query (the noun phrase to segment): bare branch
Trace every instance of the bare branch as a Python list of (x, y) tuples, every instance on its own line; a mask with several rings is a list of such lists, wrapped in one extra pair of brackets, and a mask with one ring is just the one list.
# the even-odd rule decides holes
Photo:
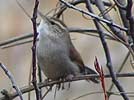
[[(33, 33), (27, 33), (25, 34), (20, 36), (14, 37), (10, 39), (4, 41), (0, 43), (0, 47), (3, 49), (13, 47), (15, 46), (24, 44), (29, 43), (33, 41), (33, 39), (28, 39), (33, 37)], [(70, 27), (68, 28), (69, 32), (76, 32), (82, 34), (89, 35), (90, 36), (99, 37), (98, 34), (95, 34), (99, 32), (95, 29), (85, 28), (72, 27)], [(115, 38), (110, 35), (108, 35), (109, 33), (108, 32), (104, 32), (107, 39), (113, 40), (117, 40)], [(90, 33), (85, 33), (87, 32), (92, 32)], [(29, 40), (26, 40), (27, 39)]]
[(33, 37), (33, 33), (28, 33), (15, 37), (12, 38), (4, 41), (0, 43), (0, 47), (6, 45), (16, 42), (22, 40)]
[[(113, 82), (120, 92), (125, 92), (123, 88), (119, 82), (118, 81), (116, 77), (116, 75), (113, 70), (113, 67), (110, 54), (108, 46), (106, 41), (104, 35), (102, 28), (101, 29), (99, 22), (98, 24), (98, 20), (95, 19), (93, 20), (95, 25), (98, 30), (102, 44), (105, 52), (105, 54), (107, 61), (107, 67), (112, 78), (112, 80)], [(90, 0), (85, 0), (86, 2), (86, 6), (89, 11), (89, 12), (94, 13), (91, 7), (91, 5)], [(128, 96), (124, 93), (121, 94), (122, 96), (125, 100), (129, 100)]]
[[(126, 17), (126, 10), (124, 10), (119, 7), (118, 7), (121, 18), (124, 26), (127, 28), (129, 27), (129, 25), (128, 21)], [(117, 0), (118, 4), (119, 2), (121, 6), (122, 4), (123, 6), (126, 5), (126, 0)]]
[[(122, 3), (118, 0), (113, 0), (117, 6), (118, 7), (123, 10), (126, 10), (126, 7), (127, 5), (120, 4)], [(123, 0), (122, 0), (123, 2), (125, 1)]]
[(132, 37), (133, 41), (133, 45), (134, 43), (134, 16), (132, 16), (132, 6), (134, 5), (132, 0), (126, 0), (128, 1), (127, 10), (126, 16), (129, 22), (129, 27), (130, 25), (129, 31), (129, 35)]
[[(94, 91), (96, 92), (92, 92), (84, 94), (73, 99), (70, 100), (78, 100), (80, 98), (91, 95), (96, 94), (103, 94), (103, 91)], [(121, 92), (115, 92), (107, 91), (108, 95), (109, 94), (120, 96)], [(128, 94), (129, 97), (134, 97), (133, 93), (134, 95), (134, 92), (125, 92), (123, 93)], [(129, 94), (130, 94), (130, 95), (129, 96)]]
[[(16, 94), (20, 97), (20, 100), (23, 100), (22, 93), (17, 85), (13, 76), (10, 71), (5, 67), (7, 66), (4, 66), (1, 62), (0, 65), (3, 70), (10, 80), (12, 84), (12, 87), (16, 90)], [(1, 98), (0, 100), (2, 100)]]
[[(117, 72), (118, 73), (120, 73), (122, 70), (124, 66), (130, 55), (130, 52), (128, 52), (126, 56), (125, 57), (125, 58), (122, 63)], [(113, 82), (108, 90), (109, 91), (111, 91), (114, 85)], [(109, 98), (111, 94), (108, 94)]]
[[(64, 80), (58, 81), (52, 81), (46, 82), (46, 81), (42, 83), (38, 83), (39, 88), (47, 87), (48, 86), (52, 86), (52, 85), (61, 83), (70, 82), (82, 80), (86, 80), (92, 78), (99, 78), (99, 75), (95, 75), (97, 74), (93, 75), (89, 74), (91, 75), (84, 75), (73, 77), (72, 80), (66, 80), (62, 81)], [(20, 89), (23, 95), (24, 94), (34, 90), (34, 86), (32, 85), (28, 86), (26, 86)], [(119, 73), (121, 74), (117, 74), (115, 75), (119, 78), (123, 77), (122, 78), (126, 77), (127, 79), (127, 77), (130, 78), (134, 78), (134, 73), (121, 73), (123, 74)], [(12, 99), (17, 97), (18, 95), (18, 93), (16, 92), (12, 93), (8, 93), (10, 98)], [(103, 76), (106, 78), (111, 78), (111, 75), (107, 74)], [(3, 97), (1, 97), (0, 100), (7, 100), (5, 96)]]
[(119, 25), (115, 24), (115, 23), (108, 20), (102, 18), (94, 14), (83, 10), (74, 6), (67, 2), (63, 0), (59, 0), (66, 5), (66, 6), (75, 10), (82, 13), (83, 14), (90, 16), (94, 18), (99, 21), (101, 21), (108, 24), (109, 25), (116, 27), (124, 31), (127, 31), (128, 29), (124, 27), (122, 27)]
[[(63, 5), (59, 8), (61, 8), (55, 15), (58, 19), (67, 8), (67, 6)], [(75, 5), (73, 6), (83, 3), (85, 3), (85, 0), (73, 0), (73, 1), (69, 3), (73, 5)], [(113, 5), (109, 2), (103, 1), (104, 5), (106, 6), (110, 6)], [(95, 0), (91, 0), (91, 3), (94, 4), (95, 4)]]
[[(108, 24), (107, 24), (112, 31), (114, 35), (115, 35), (121, 39), (121, 40), (126, 41), (127, 41), (125, 35), (124, 35), (122, 31), (121, 33), (121, 30), (116, 27), (112, 26)], [(96, 0), (96, 5), (100, 11), (102, 13), (106, 10), (106, 9), (102, 1), (100, 0)], [(112, 22), (113, 22), (113, 21), (109, 15), (108, 13), (106, 14), (102, 14), (103, 15), (103, 19), (104, 18)]]
[(33, 40), (32, 53), (32, 66), (33, 70), (32, 75), (32, 82), (35, 89), (36, 97), (37, 100), (40, 100), (41, 99), (40, 94), (40, 89), (38, 88), (36, 76), (36, 42), (38, 34), (37, 31), (37, 22), (36, 24), (37, 14), (39, 2), (38, 0), (35, 0), (35, 3), (33, 11), (33, 17), (31, 19), (33, 26), (33, 31), (34, 35)]

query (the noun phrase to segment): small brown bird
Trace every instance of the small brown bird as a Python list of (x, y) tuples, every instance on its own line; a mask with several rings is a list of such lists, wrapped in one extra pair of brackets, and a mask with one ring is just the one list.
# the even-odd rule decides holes
[[(52, 80), (57, 80), (61, 78), (66, 78), (70, 76), (74, 76), (82, 74), (97, 74), (95, 71), (85, 66), (80, 55), (72, 43), (67, 27), (63, 22), (58, 19), (50, 17), (43, 16), (40, 12), (39, 15), (41, 16), (42, 20), (40, 24), (37, 29), (37, 30), (39, 34), (38, 36), (39, 40), (37, 44), (37, 56), (38, 64), (46, 76), (48, 78)], [(97, 78), (91, 78), (90, 80), (96, 83), (98, 83), (99, 82)]]

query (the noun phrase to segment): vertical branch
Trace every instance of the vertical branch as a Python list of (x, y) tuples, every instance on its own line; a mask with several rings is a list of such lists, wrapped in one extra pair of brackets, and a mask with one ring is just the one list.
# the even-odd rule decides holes
[[(108, 13), (107, 14), (103, 14), (103, 13), (106, 9), (102, 1), (103, 0), (96, 0), (96, 5), (100, 11), (102, 13), (103, 17), (104, 18), (111, 21), (112, 22), (113, 21)], [(107, 24), (113, 33), (114, 34), (119, 38), (124, 41), (128, 41), (126, 39), (126, 36), (125, 38), (121, 30), (120, 29)]]
[[(39, 83), (42, 83), (43, 82), (42, 77), (41, 69), (38, 65), (38, 71)], [(42, 89), (40, 87), (40, 96), (42, 99)]]
[(134, 16), (132, 16), (132, 11), (133, 1), (131, 0), (127, 0), (128, 2), (126, 10), (127, 10), (126, 17), (128, 19), (130, 28), (129, 29), (129, 33), (133, 40), (133, 44), (134, 42)]
[(17, 85), (13, 76), (10, 72), (11, 71), (7, 70), (6, 66), (4, 66), (1, 62), (0, 65), (2, 69), (3, 69), (5, 73), (9, 78), (11, 80), (12, 86), (16, 91), (16, 92), (20, 98), (20, 100), (23, 100), (22, 93)]
[(40, 91), (37, 85), (36, 72), (36, 41), (38, 33), (37, 32), (37, 26), (36, 21), (37, 17), (37, 13), (39, 2), (38, 0), (35, 0), (35, 3), (33, 11), (33, 17), (31, 19), (33, 26), (33, 31), (34, 35), (33, 40), (32, 53), (32, 65), (33, 69), (32, 76), (32, 81), (35, 91), (36, 95), (36, 99), (39, 100), (40, 100)]
[[(112, 63), (110, 54), (109, 49), (107, 45), (107, 42), (106, 42), (104, 34), (102, 28), (100, 26), (100, 24), (99, 24), (97, 19), (92, 20), (94, 21), (95, 25), (98, 30), (101, 41), (104, 49), (107, 61), (107, 66), (109, 70), (110, 74), (112, 78), (112, 80), (113, 82), (121, 93), (121, 94), (124, 99), (125, 100), (129, 100), (128, 96), (123, 92), (125, 92), (123, 88), (118, 81), (116, 77), (116, 74), (114, 73)], [(86, 4), (86, 6), (89, 12), (94, 13), (91, 7), (91, 3), (90, 0), (85, 0)]]
[[(127, 28), (129, 27), (129, 25), (128, 21), (126, 17), (126, 7), (127, 3), (126, 5), (126, 0), (117, 0), (118, 1), (115, 0), (113, 1), (117, 1), (114, 3), (116, 3), (119, 10), (119, 13), (120, 15), (124, 26)], [(117, 3), (116, 2), (117, 2), (121, 4), (119, 5), (124, 6), (125, 4), (125, 9), (123, 9), (119, 6), (118, 5)]]
[[(125, 58), (119, 68), (117, 72), (115, 73), (120, 73), (122, 70), (124, 66), (130, 55), (130, 52), (128, 52), (126, 56), (125, 57)], [(111, 91), (114, 85), (113, 83), (112, 83), (108, 90), (109, 91)], [(109, 98), (111, 94), (108, 94), (108, 96)]]

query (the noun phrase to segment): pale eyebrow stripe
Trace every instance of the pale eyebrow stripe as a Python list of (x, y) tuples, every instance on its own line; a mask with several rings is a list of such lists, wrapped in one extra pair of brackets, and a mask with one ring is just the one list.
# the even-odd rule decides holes
[(61, 20), (51, 17), (52, 21), (53, 19), (55, 23), (55, 21), (61, 24), (58, 25), (62, 24), (60, 25), (64, 26), (66, 29), (67, 27)]

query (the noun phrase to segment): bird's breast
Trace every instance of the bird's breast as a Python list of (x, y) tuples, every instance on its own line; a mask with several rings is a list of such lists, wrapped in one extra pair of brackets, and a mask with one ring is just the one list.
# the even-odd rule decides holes
[(55, 79), (59, 77), (64, 76), (64, 74), (70, 72), (67, 70), (70, 70), (67, 64), (65, 64), (69, 56), (69, 52), (66, 45), (62, 42), (58, 41), (52, 42), (54, 41), (48, 40), (46, 39), (42, 44), (42, 41), (39, 41), (37, 45), (37, 57), (38, 63), (41, 68), (46, 76), (50, 78), (54, 78)]

